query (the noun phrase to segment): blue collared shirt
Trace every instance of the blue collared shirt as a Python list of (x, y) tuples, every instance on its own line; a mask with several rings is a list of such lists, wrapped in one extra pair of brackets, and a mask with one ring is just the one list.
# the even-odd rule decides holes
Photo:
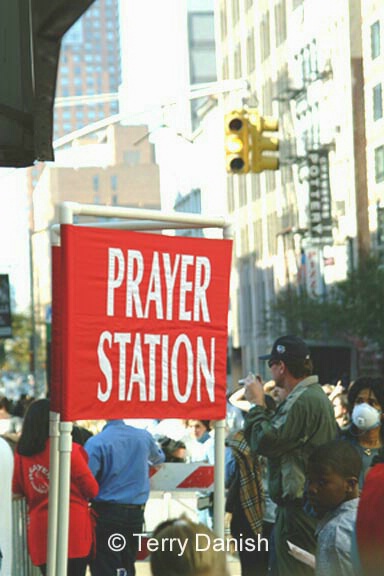
[(101, 432), (88, 440), (84, 447), (89, 457), (89, 467), (99, 483), (99, 492), (95, 500), (138, 505), (145, 504), (148, 499), (150, 490), (149, 479), (149, 466), (164, 462), (165, 456), (152, 437), (149, 432), (125, 424), (123, 420), (110, 420)]

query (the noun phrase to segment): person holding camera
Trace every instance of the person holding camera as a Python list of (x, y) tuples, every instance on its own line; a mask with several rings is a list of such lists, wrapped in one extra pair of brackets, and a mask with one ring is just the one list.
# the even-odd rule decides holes
[(294, 335), (286, 335), (277, 339), (273, 345), (271, 353), (260, 358), (267, 360), (275, 383), (286, 392), (287, 396), (274, 413), (267, 410), (261, 378), (251, 375), (247, 377), (245, 385), (245, 396), (252, 406), (246, 417), (245, 428), (245, 436), (252, 451), (267, 458), (269, 477), (269, 492), (272, 499), (277, 505), (276, 518), (273, 537), (274, 549), (272, 556), (275, 560), (279, 576), (307, 576), (313, 573), (313, 569), (303, 564), (290, 555), (287, 540), (313, 554), (316, 546), (315, 533), (316, 519), (305, 511), (306, 503), (305, 485), (308, 459), (316, 447), (332, 440), (336, 437), (337, 429), (332, 406), (320, 385), (317, 376), (312, 374), (313, 367), (308, 346), (302, 339)]

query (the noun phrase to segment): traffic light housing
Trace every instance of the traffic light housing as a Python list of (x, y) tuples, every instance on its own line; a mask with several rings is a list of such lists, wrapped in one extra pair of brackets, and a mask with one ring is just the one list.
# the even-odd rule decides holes
[(247, 113), (245, 110), (235, 110), (225, 115), (225, 140), (226, 168), (228, 173), (237, 174), (243, 174), (249, 172), (250, 168), (249, 158), (250, 150), (250, 140), (249, 127)]
[(279, 142), (277, 138), (271, 135), (264, 134), (269, 133), (277, 132), (279, 127), (278, 120), (274, 118), (261, 116), (258, 111), (253, 109), (248, 111), (249, 126), (251, 138), (251, 171), (254, 173), (260, 173), (266, 170), (273, 170), (275, 171), (279, 169), (279, 157), (263, 153), (267, 152), (279, 150)]

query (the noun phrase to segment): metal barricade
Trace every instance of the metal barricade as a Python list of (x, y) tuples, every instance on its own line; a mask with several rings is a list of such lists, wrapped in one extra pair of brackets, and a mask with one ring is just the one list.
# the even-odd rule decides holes
[(13, 549), (12, 568), (12, 576), (38, 576), (41, 574), (39, 569), (33, 565), (28, 554), (27, 541), (27, 509), (25, 499), (13, 500), (12, 509), (12, 545)]

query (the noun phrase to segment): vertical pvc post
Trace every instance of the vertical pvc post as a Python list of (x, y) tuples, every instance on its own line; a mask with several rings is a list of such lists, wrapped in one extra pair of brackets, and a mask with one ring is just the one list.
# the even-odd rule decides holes
[(55, 576), (67, 576), (68, 543), (69, 531), (70, 490), (71, 457), (72, 447), (72, 430), (73, 426), (72, 422), (60, 422), (60, 429), (59, 454), (60, 459), (59, 476), (59, 494), (58, 517), (61, 521), (58, 523), (57, 546), (56, 571)]
[[(214, 500), (213, 523), (214, 530), (218, 537), (224, 539), (225, 533), (225, 456), (225, 420), (220, 420), (215, 423), (215, 455), (214, 478)], [(229, 239), (232, 237), (231, 225), (228, 225), (223, 228), (223, 239)]]
[(213, 519), (213, 526), (215, 534), (220, 538), (224, 539), (224, 535), (225, 529), (224, 525), (225, 509), (225, 420), (221, 420), (215, 422), (215, 454), (214, 477), (214, 496)]
[(59, 475), (59, 425), (60, 415), (55, 412), (50, 412), (49, 434), (50, 442), (49, 478), (48, 513), (48, 533), (47, 556), (47, 576), (55, 576), (56, 566), (57, 527), (58, 523), (58, 497)]

